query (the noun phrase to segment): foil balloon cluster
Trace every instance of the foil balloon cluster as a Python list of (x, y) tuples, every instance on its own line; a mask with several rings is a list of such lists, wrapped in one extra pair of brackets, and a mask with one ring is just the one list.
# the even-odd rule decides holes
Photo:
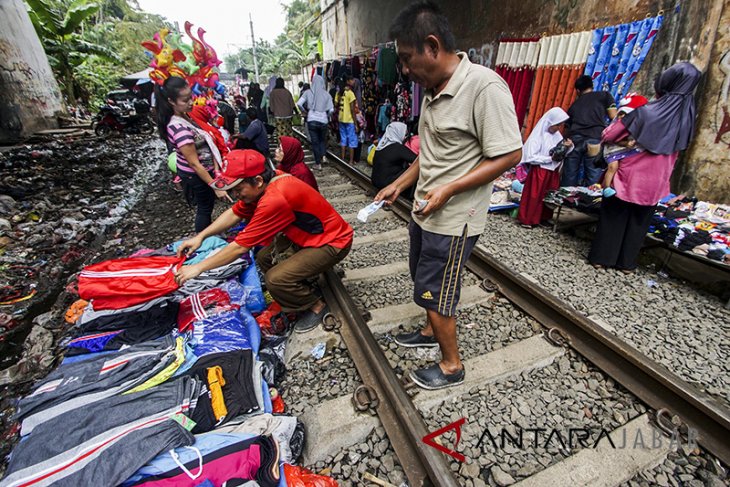
[(185, 43), (180, 34), (164, 28), (154, 35), (153, 40), (142, 42), (141, 45), (148, 51), (151, 58), (150, 66), (152, 70), (149, 76), (156, 83), (161, 85), (165, 80), (171, 76), (181, 77), (187, 80), (196, 96), (204, 96), (211, 91), (221, 94), (225, 94), (225, 87), (219, 80), (219, 76), (216, 70), (222, 62), (218, 57), (215, 49), (206, 42), (204, 37), (206, 32), (201, 26), (197, 30), (197, 37), (192, 34), (193, 23), (185, 21), (185, 32), (192, 41), (192, 45)]

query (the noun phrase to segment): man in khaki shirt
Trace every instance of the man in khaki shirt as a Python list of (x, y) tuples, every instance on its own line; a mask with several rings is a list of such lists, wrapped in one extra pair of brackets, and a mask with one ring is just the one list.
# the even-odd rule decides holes
[(421, 330), (396, 336), (397, 344), (408, 347), (440, 347), (443, 359), (433, 366), (411, 372), (411, 378), (421, 387), (433, 390), (463, 383), (465, 373), (457, 347), (455, 311), (459, 298), (462, 270), (479, 236), (484, 230), (494, 179), (520, 161), (522, 142), (511, 93), (506, 84), (493, 70), (471, 63), (463, 53), (456, 54), (455, 41), (446, 18), (432, 2), (417, 2), (403, 9), (390, 27), (390, 37), (396, 40), (397, 51), (405, 75), (426, 89), (418, 128), (421, 141), (419, 156), (406, 172), (390, 185), (379, 192), (375, 199), (390, 204), (405, 190), (417, 182), (414, 201), (413, 221), (409, 225), (410, 243), (409, 267), (414, 283), (414, 302), (426, 309), (426, 324)]

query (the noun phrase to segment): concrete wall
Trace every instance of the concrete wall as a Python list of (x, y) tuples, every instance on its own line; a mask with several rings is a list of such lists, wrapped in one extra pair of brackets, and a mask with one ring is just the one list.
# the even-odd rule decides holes
[(20, 0), (0, 0), (0, 143), (13, 142), (36, 131), (58, 127), (57, 116), (62, 110), (62, 100), (59, 88), (52, 72), (45, 53), (29, 18), (24, 2)]
[[(730, 116), (724, 114), (728, 106), (728, 87), (730, 83), (730, 34), (729, 30), (730, 0), (436, 0), (448, 17), (459, 48), (468, 52), (473, 62), (492, 67), (500, 37), (524, 37), (554, 35), (592, 29), (599, 26), (630, 22), (664, 11), (665, 21), (632, 89), (651, 95), (655, 76), (677, 61), (692, 60), (702, 69), (709, 68), (698, 90), (698, 132), (693, 146), (678, 163), (673, 182), (673, 190), (688, 192), (712, 201), (730, 203), (730, 131)], [(391, 20), (409, 0), (321, 0), (323, 15), (322, 36), (325, 60), (349, 53), (358, 53), (387, 40), (387, 33)], [(728, 127), (719, 141), (715, 142), (724, 115)]]
[(730, 203), (730, 27), (730, 6), (725, 5), (713, 47), (710, 54), (708, 71), (697, 97), (698, 115), (695, 140), (687, 153), (683, 164), (676, 169), (673, 177), (675, 186), (702, 199)]

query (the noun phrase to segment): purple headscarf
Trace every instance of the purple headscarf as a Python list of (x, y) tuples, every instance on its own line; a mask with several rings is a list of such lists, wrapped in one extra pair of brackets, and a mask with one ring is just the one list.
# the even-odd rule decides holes
[(623, 124), (640, 145), (652, 153), (669, 155), (687, 148), (693, 136), (695, 119), (695, 106), (693, 92), (699, 81), (701, 73), (696, 67), (689, 63), (683, 62), (674, 65), (663, 72), (655, 84), (657, 99), (635, 110), (623, 118)]

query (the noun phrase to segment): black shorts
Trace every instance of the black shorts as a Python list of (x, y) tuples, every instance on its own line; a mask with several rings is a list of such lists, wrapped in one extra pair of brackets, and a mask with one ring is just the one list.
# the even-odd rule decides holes
[(461, 279), (461, 274), (479, 236), (467, 237), (467, 227), (465, 226), (462, 236), (454, 236), (437, 234), (422, 229), (412, 220), (409, 226), (410, 245), (409, 260), (410, 273), (414, 283), (414, 300), (416, 304), (427, 309), (435, 311), (444, 316), (453, 316), (460, 297)]

